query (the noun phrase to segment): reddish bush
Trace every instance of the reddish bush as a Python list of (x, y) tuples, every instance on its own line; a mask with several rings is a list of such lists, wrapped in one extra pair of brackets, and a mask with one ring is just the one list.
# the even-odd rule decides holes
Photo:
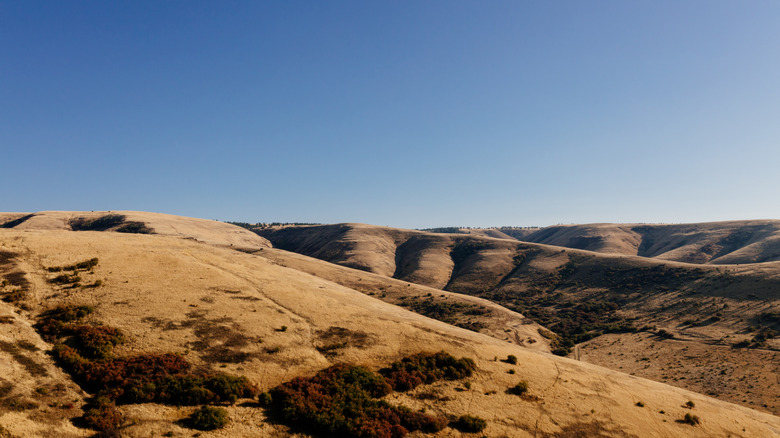
[(118, 429), (122, 423), (123, 417), (117, 408), (114, 402), (104, 397), (97, 397), (86, 407), (85, 412), (82, 418), (86, 425), (91, 428), (102, 431), (112, 431)]
[(421, 413), (415, 413), (404, 407), (395, 407), (377, 398), (387, 395), (390, 391), (390, 387), (381, 376), (363, 367), (340, 364), (326, 369), (311, 378), (296, 378), (271, 390), (270, 402), (272, 411), (281, 421), (294, 427), (298, 427), (316, 435), (362, 438), (399, 438), (414, 430), (435, 431), (441, 430), (445, 424), (444, 419), (437, 419)]
[(60, 306), (44, 313), (40, 321), (35, 327), (45, 340), (49, 342), (54, 342), (59, 338), (63, 336), (69, 335), (72, 328), (72, 323), (82, 319), (94, 311), (93, 306)]
[(394, 390), (401, 391), (407, 391), (423, 383), (432, 383), (440, 379), (455, 380), (470, 377), (476, 368), (473, 360), (466, 358), (456, 359), (444, 351), (436, 353), (419, 353), (403, 359), (399, 362), (392, 363), (390, 367), (380, 371), (385, 377)]
[(124, 342), (125, 339), (120, 330), (112, 327), (104, 326), (78, 325), (71, 329), (74, 334), (74, 340), (78, 349), (86, 356), (94, 358), (103, 359), (111, 356), (113, 347)]

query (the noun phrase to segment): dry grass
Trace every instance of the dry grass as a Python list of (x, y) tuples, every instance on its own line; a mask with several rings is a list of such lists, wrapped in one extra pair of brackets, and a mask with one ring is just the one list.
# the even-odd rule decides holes
[[(7, 342), (29, 341), (41, 351), (20, 350), (46, 367), (49, 381), (35, 378), (7, 352), (1, 352), (0, 370), (22, 398), (33, 400), (36, 387), (63, 384), (70, 400), (83, 398), (43, 352), (47, 347), (29, 326), (35, 315), (58, 304), (89, 304), (97, 309), (91, 317), (123, 331), (128, 341), (116, 348), (116, 355), (180, 352), (197, 368), (245, 375), (265, 390), (298, 376), (310, 376), (334, 363), (358, 363), (374, 369), (416, 352), (444, 350), (457, 357), (474, 357), (477, 369), (465, 391), (461, 382), (444, 381), (389, 396), (389, 402), (454, 418), (467, 414), (487, 419), (486, 436), (555, 436), (597, 425), (602, 436), (672, 436), (776, 436), (780, 423), (776, 417), (680, 389), (587, 364), (532, 351), (502, 340), (462, 329), (418, 315), (342, 285), (257, 256), (171, 236), (62, 231), (0, 230), (0, 247), (20, 255), (16, 262), (32, 284), (28, 299), (29, 313), (1, 302), (2, 315), (14, 316), (13, 337), (0, 337)], [(120, 407), (129, 422), (122, 435), (142, 436), (189, 433), (176, 422), (195, 410), (149, 405)], [(35, 409), (0, 413), (0, 424), (17, 436), (85, 436), (63, 417), (46, 422), (39, 416), (52, 414), (47, 401)], [(231, 422), (214, 436), (292, 436), (285, 427), (267, 422), (263, 410), (253, 405), (226, 406)], [(64, 266), (95, 257), (101, 260), (93, 275), (105, 281), (101, 288), (79, 288), (66, 295), (46, 281), (50, 275), (44, 267)], [(701, 422), (696, 428), (674, 422), (690, 410), (682, 407), (690, 399)], [(222, 362), (213, 354), (221, 348), (252, 355), (242, 362)], [(536, 399), (526, 400), (504, 392), (524, 379)], [(511, 355), (517, 356), (516, 375), (506, 374), (507, 364), (493, 359)], [(346, 341), (333, 357), (322, 353), (317, 347)], [(387, 280), (386, 287), (410, 287), (396, 280)], [(424, 392), (436, 393), (436, 399), (416, 396)], [(452, 435), (449, 428), (436, 436)], [(637, 399), (648, 407), (636, 408)], [(379, 275), (370, 279), (379, 284)]]

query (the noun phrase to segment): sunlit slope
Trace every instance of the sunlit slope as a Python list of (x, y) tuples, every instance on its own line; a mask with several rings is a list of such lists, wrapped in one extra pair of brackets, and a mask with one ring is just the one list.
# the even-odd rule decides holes
[[(183, 239), (163, 236), (89, 232), (0, 230), (0, 249), (13, 255), (3, 267), (22, 273), (28, 282), (27, 297), (2, 311), (10, 313), (14, 322), (3, 326), (43, 349), (48, 346), (26, 328), (44, 310), (59, 304), (91, 304), (97, 309), (90, 318), (121, 329), (129, 340), (117, 348), (117, 354), (179, 352), (198, 368), (245, 375), (265, 389), (298, 375), (309, 375), (331, 364), (347, 361), (377, 368), (412, 352), (441, 350), (475, 359), (478, 371), (465, 391), (462, 382), (447, 382), (391, 397), (415, 409), (453, 417), (467, 413), (488, 419), (487, 436), (714, 436), (778, 436), (780, 421), (776, 417), (672, 387), (547, 354), (536, 353), (501, 340), (441, 323), (380, 301), (355, 290), (277, 264), (257, 256)], [(13, 436), (85, 436), (64, 420), (41, 424), (41, 415), (52, 403), (73, 401), (72, 384), (54, 372), (48, 355), (27, 355), (64, 383), (66, 393), (49, 395), (47, 403), (21, 411), (0, 410), (0, 425)], [(192, 409), (145, 404), (120, 407), (130, 420), (121, 432), (128, 436), (173, 435), (192, 434), (176, 421)], [(225, 429), (200, 436), (290, 436), (285, 427), (266, 421), (264, 411), (250, 402), (226, 407), (232, 420)], [(45, 268), (66, 265), (92, 258), (100, 260), (92, 273), (83, 273), (83, 282), (103, 281), (98, 287), (63, 288), (47, 281), (54, 275)], [(532, 396), (524, 399), (504, 392), (520, 380), (527, 380)], [(317, 348), (330, 341), (335, 332), (345, 344), (332, 355), (325, 355)], [(676, 422), (690, 411), (701, 419), (699, 427)], [(17, 364), (17, 374), (9, 375), (20, 382), (31, 381)], [(516, 367), (497, 360), (511, 354), (519, 358)], [(420, 391), (435, 391), (435, 400), (414, 397)], [(3, 361), (18, 364), (18, 357), (4, 352)], [(32, 399), (37, 395), (22, 387), (23, 396)], [(445, 429), (436, 436), (452, 436), (452, 429)], [(696, 403), (693, 410), (683, 407), (689, 401)], [(77, 415), (81, 397), (71, 413)]]
[[(718, 319), (710, 321), (708, 329), (718, 328), (716, 338), (746, 329), (757, 315), (777, 310), (780, 287), (780, 263), (747, 264), (736, 266), (721, 266), (690, 264), (642, 257), (599, 253), (540, 244), (457, 234), (440, 234), (356, 224), (341, 224), (258, 230), (277, 247), (339, 264), (436, 288), (488, 298), (521, 312), (529, 305), (528, 300), (547, 294), (560, 294), (557, 299), (546, 300), (546, 305), (552, 309), (564, 304), (589, 299), (607, 300), (646, 323), (675, 325), (690, 319), (706, 320), (719, 311)], [(698, 327), (686, 327), (685, 331), (696, 332)], [(714, 301), (722, 302), (716, 311)]]
[(186, 238), (210, 244), (231, 246), (237, 249), (253, 250), (271, 246), (267, 240), (243, 228), (219, 221), (200, 219), (157, 213), (128, 211), (79, 212), (51, 211), (33, 213), (0, 213), (0, 227), (9, 229), (26, 230), (74, 230), (117, 231), (127, 233), (149, 233)]
[[(670, 378), (663, 361), (644, 362), (651, 357), (637, 349), (629, 351), (600, 348), (613, 356), (586, 355), (583, 360), (593, 360), (616, 369), (631, 369), (637, 374), (706, 393), (769, 412), (780, 412), (779, 386), (762, 384), (742, 389), (741, 381), (775, 379), (780, 355), (780, 262), (733, 265), (692, 264), (635, 256), (610, 254), (539, 244), (450, 233), (443, 234), (343, 224), (334, 226), (291, 227), (262, 232), (275, 244), (282, 235), (287, 249), (301, 251), (297, 232), (305, 231), (308, 253), (338, 263), (347, 263), (371, 272), (389, 272), (388, 266), (395, 262), (394, 276), (400, 279), (488, 299), (532, 319), (554, 332), (552, 348), (556, 353), (578, 358), (575, 345), (608, 333), (644, 332), (660, 350), (678, 351), (678, 341), (693, 342), (691, 352), (675, 357), (673, 369), (685, 370), (685, 379)], [(400, 241), (395, 250), (376, 251), (374, 246), (369, 257), (361, 257), (363, 249), (377, 235), (383, 242)], [(380, 258), (385, 268), (376, 271), (367, 261)], [(711, 361), (710, 351), (720, 351), (718, 361)], [(703, 368), (700, 363), (711, 363), (713, 367)], [(636, 361), (642, 361), (642, 368), (635, 368)], [(330, 248), (330, 252), (321, 252), (318, 248)], [(338, 248), (349, 248), (348, 252), (339, 252)]]
[(780, 220), (751, 220), (689, 224), (659, 225), (637, 224), (598, 224), (553, 226), (544, 228), (520, 239), (525, 241), (600, 252), (639, 256), (692, 263), (733, 264), (759, 263), (780, 260)]
[(469, 329), (536, 350), (550, 352), (549, 340), (540, 335), (540, 326), (524, 316), (488, 300), (468, 295), (454, 293), (436, 289), (338, 265), (295, 253), (277, 249), (263, 249), (252, 254), (271, 260), (277, 264), (319, 277), (364, 293), (386, 302), (398, 305), (438, 320)]

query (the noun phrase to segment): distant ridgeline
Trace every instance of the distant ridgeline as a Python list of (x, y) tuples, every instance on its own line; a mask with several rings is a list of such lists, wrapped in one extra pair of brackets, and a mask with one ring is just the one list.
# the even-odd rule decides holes
[(250, 230), (258, 228), (267, 228), (279, 226), (296, 226), (317, 225), (321, 225), (321, 223), (292, 222), (276, 222), (268, 223), (260, 222), (252, 224), (252, 223), (243, 222), (225, 221), (227, 223), (241, 227)]
[(483, 230), (496, 230), (502, 232), (509, 232), (519, 230), (538, 230), (542, 227), (530, 226), (521, 227), (517, 226), (511, 226), (489, 227), (485, 228), (481, 227), (451, 227), (419, 228), (415, 230), (420, 231), (435, 233), (464, 234), (469, 234), (470, 230), (478, 231)]

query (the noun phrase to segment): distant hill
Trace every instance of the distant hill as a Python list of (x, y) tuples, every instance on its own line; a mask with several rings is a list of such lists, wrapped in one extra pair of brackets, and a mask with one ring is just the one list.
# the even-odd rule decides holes
[(747, 220), (689, 224), (604, 224), (560, 225), (541, 228), (524, 227), (470, 228), (447, 227), (420, 230), (435, 233), (467, 234), (524, 241), (604, 253), (630, 255), (699, 264), (741, 264), (780, 261), (780, 220)]
[[(277, 247), (345, 266), (436, 288), (485, 298), (530, 317), (552, 331), (553, 347), (558, 354), (576, 354), (576, 345), (608, 333), (629, 334), (638, 331), (662, 338), (667, 336), (692, 342), (743, 348), (738, 354), (761, 356), (755, 363), (780, 362), (780, 324), (775, 315), (780, 314), (780, 263), (730, 265), (692, 264), (646, 257), (602, 253), (542, 244), (456, 233), (434, 233), (357, 224), (339, 224), (256, 230)], [(753, 390), (754, 396), (744, 397), (736, 391), (720, 396), (776, 412), (780, 407), (776, 400), (780, 393), (775, 385), (772, 389)], [(696, 379), (674, 382), (679, 385), (703, 390)], [(732, 367), (735, 373), (748, 372), (746, 367)], [(755, 375), (766, 375), (767, 369), (759, 368)], [(699, 358), (689, 357), (690, 369)]]
[(568, 225), (547, 227), (520, 239), (525, 241), (599, 252), (641, 256), (681, 262), (703, 264), (741, 264), (780, 261), (780, 220), (753, 220), (688, 224), (666, 225), (646, 225), (638, 224), (630, 225), (606, 224)]

